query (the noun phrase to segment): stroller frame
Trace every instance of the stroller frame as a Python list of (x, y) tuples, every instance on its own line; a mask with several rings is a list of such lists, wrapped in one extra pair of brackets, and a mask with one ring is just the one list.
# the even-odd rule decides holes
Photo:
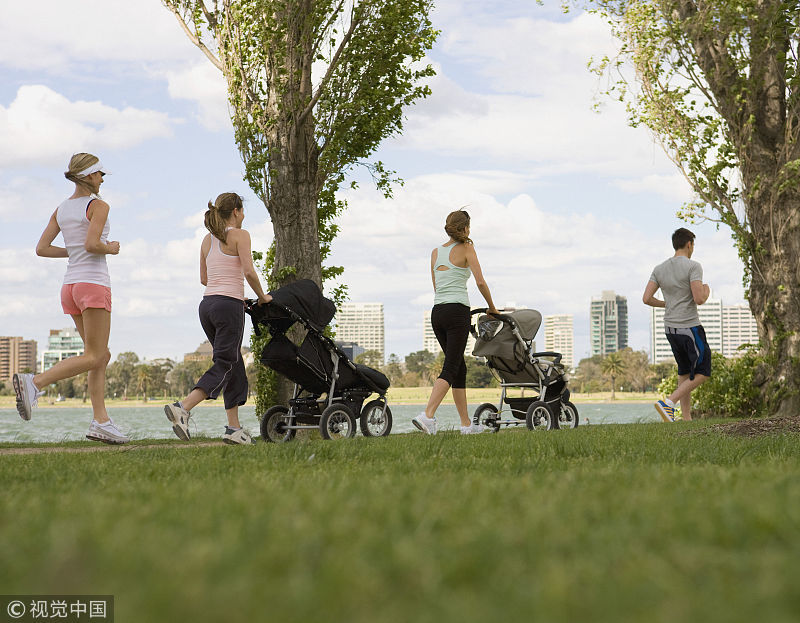
[[(261, 434), (266, 441), (280, 442), (292, 440), (298, 430), (320, 430), (322, 437), (328, 439), (355, 436), (355, 419), (360, 419), (362, 433), (366, 436), (387, 436), (391, 429), (391, 412), (386, 399), (387, 388), (382, 388), (347, 357), (341, 349), (313, 323), (292, 309), (273, 300), (265, 305), (279, 311), (285, 317), (268, 319), (260, 318), (256, 308), (257, 301), (247, 300), (246, 310), (251, 315), (256, 336), (261, 334), (260, 325), (266, 326), (273, 340), (282, 338), (295, 349), (295, 362), (303, 367), (303, 371), (317, 387), (317, 391), (306, 388), (300, 382), (287, 376), (295, 384), (287, 406), (274, 404), (261, 417)], [(285, 334), (293, 324), (300, 324), (306, 333), (302, 346), (297, 347)], [(337, 388), (344, 373), (357, 381), (357, 387)], [(323, 359), (330, 356), (331, 371), (326, 370)], [(363, 406), (363, 404), (374, 392), (379, 397)], [(308, 357), (304, 350), (313, 352), (316, 362)], [(324, 386), (328, 391), (319, 391)]]
[[(501, 392), (499, 402), (496, 406), (492, 403), (483, 403), (476, 410), (473, 417), (473, 424), (489, 426), (495, 433), (502, 427), (520, 426), (524, 424), (531, 430), (549, 430), (553, 428), (575, 428), (578, 424), (578, 411), (569, 400), (570, 394), (564, 375), (564, 369), (561, 364), (562, 354), (554, 351), (531, 352), (534, 335), (528, 340), (524, 338), (515, 319), (506, 313), (491, 316), (508, 326), (517, 343), (522, 349), (526, 359), (519, 369), (529, 366), (536, 374), (538, 380), (529, 382), (513, 381), (504, 381), (497, 364), (493, 365), (487, 360), (486, 364), (500, 384)], [(480, 339), (475, 320), (476, 314), (487, 314), (488, 308), (478, 308), (471, 311), (470, 332), (476, 339)], [(523, 390), (522, 397), (508, 398), (508, 392), (511, 388)], [(525, 389), (535, 390), (536, 396), (530, 397), (524, 396)], [(502, 413), (510, 413), (514, 419), (502, 419)]]

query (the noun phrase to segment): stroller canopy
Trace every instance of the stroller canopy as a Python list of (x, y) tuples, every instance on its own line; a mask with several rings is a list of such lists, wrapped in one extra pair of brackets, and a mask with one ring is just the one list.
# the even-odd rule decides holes
[[(486, 357), (492, 356), (512, 359), (518, 354), (519, 342), (512, 332), (510, 325), (487, 315), (479, 317), (479, 333), (473, 352), (473, 356)], [(519, 328), (521, 337), (528, 342), (534, 338), (540, 327), (542, 319), (540, 312), (528, 309), (524, 309), (505, 314), (513, 318)], [(482, 323), (486, 327), (481, 327)]]
[(335, 314), (336, 308), (332, 301), (324, 297), (318, 286), (311, 280), (306, 279), (293, 282), (270, 293), (274, 302), (292, 311), (306, 320), (316, 330), (321, 331), (326, 327)]

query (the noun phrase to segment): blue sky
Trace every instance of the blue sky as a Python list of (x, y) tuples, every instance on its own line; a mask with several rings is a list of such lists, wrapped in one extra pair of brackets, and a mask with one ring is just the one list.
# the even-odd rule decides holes
[[(649, 313), (640, 296), (653, 266), (672, 253), (668, 235), (683, 224), (674, 213), (692, 193), (646, 129), (628, 128), (622, 104), (604, 100), (599, 114), (592, 111), (600, 83), (585, 67), (590, 57), (613, 52), (615, 44), (602, 20), (579, 12), (562, 15), (558, 3), (439, 1), (433, 19), (442, 33), (428, 60), (437, 68), (432, 97), (408, 110), (404, 135), (385, 142), (376, 156), (406, 180), (390, 202), (380, 197), (364, 179), (358, 190), (342, 192), (350, 204), (334, 246), (333, 261), (344, 266), (351, 301), (385, 303), (387, 353), (403, 355), (421, 348), (423, 312), (433, 301), (428, 268), (430, 249), (444, 241), (442, 226), (447, 212), (468, 204), (473, 220), (472, 237), (496, 302), (536, 308), (544, 314), (574, 313), (577, 359), (588, 355), (589, 302), (607, 289), (629, 297), (631, 347), (648, 350)], [(0, 334), (36, 339), (43, 349), (49, 329), (70, 326), (57, 300), (65, 262), (35, 257), (34, 247), (51, 212), (72, 191), (62, 174), (72, 152), (95, 152), (113, 172), (102, 188), (111, 208), (111, 238), (121, 240), (121, 255), (109, 259), (113, 287), (112, 356), (130, 349), (143, 356), (180, 358), (204, 340), (195, 309), (202, 294), (197, 263), (205, 203), (223, 191), (237, 191), (247, 199), (245, 225), (253, 235), (255, 248), (266, 249), (273, 235), (266, 211), (242, 180), (243, 166), (234, 145), (221, 75), (186, 38), (169, 12), (156, 0), (136, 2), (84, 0), (77, 6), (53, 0), (28, 3), (0, 0), (5, 28), (0, 43), (0, 279)], [(741, 267), (727, 231), (706, 223), (690, 226), (698, 235), (696, 255), (716, 296), (727, 304), (742, 303)], [(472, 302), (481, 301), (473, 287)]]

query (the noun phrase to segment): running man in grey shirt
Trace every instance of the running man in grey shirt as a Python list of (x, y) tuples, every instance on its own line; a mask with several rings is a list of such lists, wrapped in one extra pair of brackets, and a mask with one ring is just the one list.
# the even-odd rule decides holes
[[(695, 235), (689, 229), (679, 228), (672, 234), (672, 243), (676, 254), (654, 268), (643, 295), (643, 302), (653, 307), (665, 307), (664, 323), (666, 335), (677, 363), (679, 379), (677, 388), (670, 396), (655, 403), (655, 407), (664, 421), (674, 421), (675, 404), (679, 401), (683, 420), (691, 420), (691, 392), (711, 377), (711, 353), (696, 307), (706, 302), (710, 294), (710, 287), (702, 282), (703, 274), (701, 264), (690, 259), (693, 253)], [(654, 298), (658, 288), (662, 291), (665, 300)]]

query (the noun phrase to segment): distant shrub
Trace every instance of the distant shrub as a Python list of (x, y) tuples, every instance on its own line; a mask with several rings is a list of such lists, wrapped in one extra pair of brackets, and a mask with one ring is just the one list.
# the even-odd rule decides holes
[[(763, 415), (764, 406), (761, 401), (758, 389), (753, 383), (753, 375), (757, 366), (764, 360), (754, 349), (744, 350), (741, 356), (733, 358), (727, 358), (717, 353), (712, 353), (712, 374), (711, 379), (692, 392), (692, 408), (693, 416), (706, 417), (758, 417)], [(659, 384), (658, 391), (663, 395), (670, 395), (677, 386), (678, 373), (676, 368)]]

